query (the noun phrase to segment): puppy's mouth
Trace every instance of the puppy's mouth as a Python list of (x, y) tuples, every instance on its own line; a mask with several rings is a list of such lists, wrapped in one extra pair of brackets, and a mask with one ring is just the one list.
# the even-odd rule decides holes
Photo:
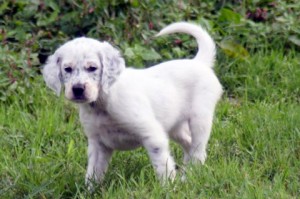
[(86, 96), (82, 96), (78, 97), (74, 96), (70, 99), (69, 100), (71, 101), (78, 104), (87, 104), (92, 102), (94, 101), (90, 99), (85, 97)]
[(74, 98), (70, 99), (72, 102), (77, 103), (88, 103), (88, 100), (84, 97), (79, 97), (81, 98), (76, 97), (72, 97)]

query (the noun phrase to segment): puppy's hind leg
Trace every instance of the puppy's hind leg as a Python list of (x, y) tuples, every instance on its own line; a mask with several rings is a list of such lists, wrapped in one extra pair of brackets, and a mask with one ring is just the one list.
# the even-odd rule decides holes
[(199, 162), (203, 164), (204, 164), (205, 161), (207, 156), (206, 149), (210, 135), (212, 126), (213, 116), (213, 109), (209, 109), (208, 107), (202, 106), (200, 109), (198, 106), (197, 112), (193, 112), (189, 121), (189, 125), (190, 127), (192, 140), (190, 149), (189, 154), (189, 158), (193, 161)]
[(170, 136), (170, 137), (182, 147), (184, 155), (183, 160), (183, 166), (180, 166), (178, 170), (181, 176), (181, 180), (184, 181), (186, 180), (185, 166), (188, 162), (190, 158), (189, 152), (191, 147), (191, 134), (188, 123), (187, 121), (184, 121), (171, 131)]
[(186, 121), (176, 127), (170, 134), (170, 137), (179, 144), (180, 144), (182, 148), (184, 153), (183, 162), (185, 164), (187, 163), (190, 158), (189, 157), (189, 153), (191, 145), (191, 134), (188, 123)]

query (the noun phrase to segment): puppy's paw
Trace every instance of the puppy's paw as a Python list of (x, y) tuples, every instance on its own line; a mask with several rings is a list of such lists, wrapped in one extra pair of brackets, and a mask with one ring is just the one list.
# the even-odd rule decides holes
[(191, 155), (191, 157), (190, 161), (194, 164), (202, 164), (202, 166), (205, 162), (207, 157), (207, 155), (205, 151), (204, 152), (200, 152), (194, 153)]
[(90, 193), (94, 193), (95, 192), (97, 187), (101, 184), (102, 180), (102, 175), (101, 177), (94, 175), (96, 174), (91, 174), (93, 175), (87, 173), (85, 177), (85, 184), (87, 188), (87, 189)]
[(91, 193), (93, 193), (95, 190), (95, 185), (94, 187), (95, 181), (92, 179), (88, 177), (90, 176), (86, 175), (85, 182), (85, 186), (86, 184), (87, 190)]
[(173, 183), (175, 179), (176, 175), (176, 170), (174, 169), (172, 170), (170, 170), (166, 173), (159, 176), (160, 181), (162, 185), (167, 185), (169, 183)]

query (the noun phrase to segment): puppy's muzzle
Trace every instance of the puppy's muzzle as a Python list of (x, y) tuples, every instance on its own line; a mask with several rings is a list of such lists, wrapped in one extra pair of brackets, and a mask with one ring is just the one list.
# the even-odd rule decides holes
[(84, 100), (85, 98), (85, 93), (84, 95), (85, 91), (85, 85), (81, 84), (77, 84), (73, 85), (72, 89), (73, 95), (75, 100)]

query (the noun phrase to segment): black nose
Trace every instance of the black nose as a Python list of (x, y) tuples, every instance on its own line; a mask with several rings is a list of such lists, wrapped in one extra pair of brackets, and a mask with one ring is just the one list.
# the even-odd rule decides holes
[(77, 98), (82, 98), (84, 93), (85, 87), (85, 86), (81, 84), (77, 84), (72, 87), (73, 95)]

